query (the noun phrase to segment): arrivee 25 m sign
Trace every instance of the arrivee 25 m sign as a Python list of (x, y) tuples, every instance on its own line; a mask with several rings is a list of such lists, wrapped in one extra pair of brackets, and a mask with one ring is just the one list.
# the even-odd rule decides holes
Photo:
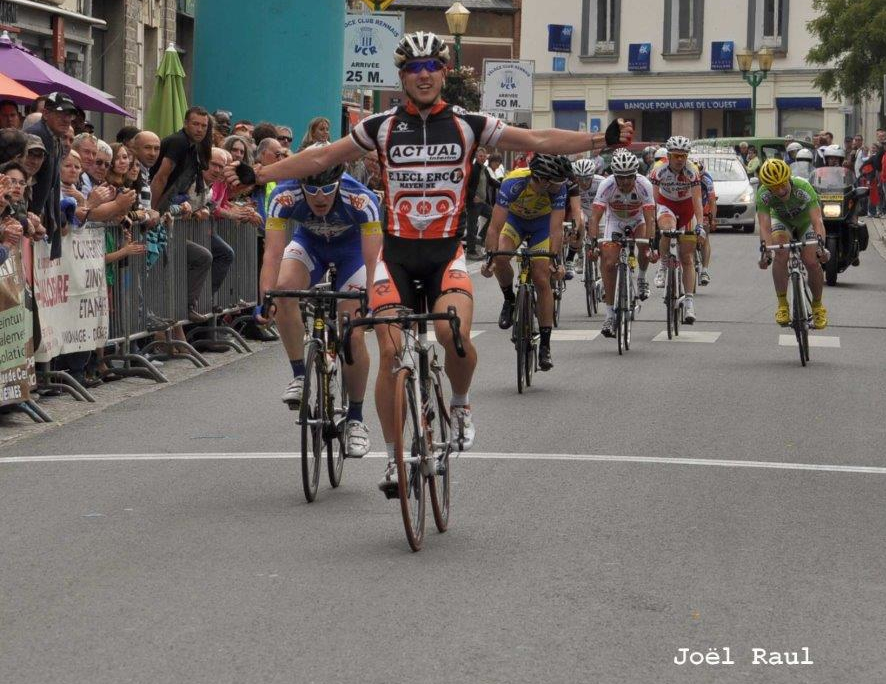
[(397, 69), (393, 62), (393, 55), (403, 31), (404, 16), (402, 12), (378, 12), (376, 13), (348, 13), (346, 17), (344, 37), (344, 63), (343, 84), (344, 88), (361, 88), (383, 90), (400, 90), (400, 83)]

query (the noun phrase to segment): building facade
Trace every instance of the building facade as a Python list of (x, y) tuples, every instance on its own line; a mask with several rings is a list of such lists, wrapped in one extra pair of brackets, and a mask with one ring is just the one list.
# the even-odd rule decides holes
[[(638, 140), (660, 141), (675, 133), (692, 138), (749, 135), (753, 129), (752, 89), (742, 78), (734, 55), (736, 51), (770, 49), (774, 56), (772, 68), (756, 92), (756, 136), (793, 135), (803, 139), (823, 128), (834, 133), (835, 140), (843, 140), (849, 108), (820, 92), (812, 83), (819, 70), (807, 64), (804, 58), (813, 43), (805, 24), (815, 16), (809, 0), (740, 0), (726, 3), (719, 0), (549, 0), (523, 3), (521, 58), (535, 60), (533, 127), (601, 130), (616, 116), (633, 120)], [(568, 47), (562, 36), (572, 37)]]

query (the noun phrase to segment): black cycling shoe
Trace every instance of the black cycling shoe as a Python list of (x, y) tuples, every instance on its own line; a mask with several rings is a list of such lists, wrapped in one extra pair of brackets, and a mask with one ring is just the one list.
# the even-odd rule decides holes
[(538, 362), (540, 371), (547, 371), (553, 368), (554, 365), (552, 360), (550, 348), (542, 345), (539, 349)]
[(513, 314), (515, 305), (515, 301), (506, 299), (503, 304), (498, 322), (499, 328), (505, 330), (510, 328), (513, 323)]

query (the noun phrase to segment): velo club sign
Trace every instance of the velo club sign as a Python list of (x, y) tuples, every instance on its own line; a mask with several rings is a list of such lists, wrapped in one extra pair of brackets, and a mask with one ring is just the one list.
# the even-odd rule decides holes
[(528, 60), (496, 60), (484, 59), (484, 74), (482, 96), (482, 110), (489, 112), (502, 112), (531, 111), (533, 99), (533, 87), (534, 61)]
[(343, 88), (361, 88), (383, 90), (400, 90), (400, 83), (398, 73), (392, 58), (403, 31), (404, 14), (396, 12), (378, 12), (374, 13), (347, 13), (345, 23)]

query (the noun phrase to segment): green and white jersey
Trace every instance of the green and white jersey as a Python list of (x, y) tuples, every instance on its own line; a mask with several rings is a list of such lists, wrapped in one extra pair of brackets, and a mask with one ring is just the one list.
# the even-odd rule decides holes
[(791, 177), (791, 191), (787, 198), (783, 200), (766, 187), (761, 185), (756, 194), (756, 209), (758, 213), (764, 213), (781, 223), (796, 230), (801, 230), (811, 226), (810, 210), (819, 206), (819, 199), (817, 193), (807, 180), (796, 177)]

